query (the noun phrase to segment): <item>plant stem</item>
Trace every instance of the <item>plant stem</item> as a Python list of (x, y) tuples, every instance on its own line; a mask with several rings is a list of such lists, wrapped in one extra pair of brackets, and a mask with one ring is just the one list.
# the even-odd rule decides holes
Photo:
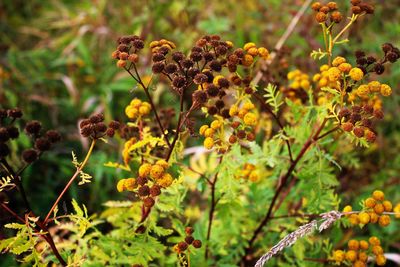
[(183, 89), (182, 92), (180, 95), (180, 111), (179, 115), (176, 129), (174, 138), (170, 147), (167, 155), (166, 160), (168, 162), (171, 156), (176, 143), (179, 137), (180, 132), (181, 128), (183, 111), (184, 97), (183, 99), (184, 91)]
[(20, 175), (15, 173), (15, 172), (5, 159), (3, 159), (5, 158), (1, 159), (1, 162), (8, 173), (12, 176), (15, 183), (22, 196), (23, 200), (23, 201), (28, 212), (32, 211), (31, 210), (31, 209), (26, 193), (24, 189)]
[(9, 213), (18, 220), (23, 223), (25, 223), (25, 220), (12, 210), (5, 204), (4, 203), (0, 203), (0, 205), (3, 209)]
[[(218, 171), (215, 175), (213, 180), (210, 185), (211, 185), (211, 205), (209, 213), (209, 218), (207, 234), (207, 242), (205, 252), (205, 259), (208, 259), (209, 253), (209, 246), (208, 244), (210, 239), (211, 233), (215, 210), (217, 203), (215, 196), (216, 183), (218, 178)], [(220, 159), (220, 164), (222, 160), (222, 156)]]
[(63, 196), (72, 184), (76, 178), (81, 172), (87, 163), (91, 155), (96, 142), (96, 139), (93, 139), (89, 149), (84, 160), (80, 166), (79, 166), (74, 174), (66, 185), (63, 190), (59, 195), (52, 207), (49, 211), (43, 222), (44, 225), (47, 225), (47, 223), (52, 213), (59, 203)]
[(45, 239), (50, 246), (51, 249), (53, 253), (59, 261), (62, 266), (67, 266), (67, 264), (62, 257), (59, 252), (49, 231), (48, 232), (48, 228), (38, 220), (36, 223), (40, 228), (41, 229), (46, 233), (43, 238)]
[(266, 214), (263, 219), (253, 233), (248, 245), (243, 256), (241, 260), (242, 263), (245, 263), (247, 254), (250, 252), (256, 239), (261, 232), (264, 227), (269, 221), (273, 211), (276, 202), (280, 194), (290, 178), (292, 173), (299, 162), (311, 145), (318, 140), (319, 135), (325, 126), (327, 119), (325, 119), (317, 130), (315, 134), (312, 133), (303, 146), (296, 159), (292, 162), (284, 176), (280, 180), (280, 184), (277, 189), (271, 201), (270, 205)]
[(137, 76), (137, 77), (134, 76), (130, 70), (130, 68), (125, 68), (125, 69), (135, 81), (139, 83), (142, 87), (148, 99), (152, 109), (155, 115), (156, 119), (157, 122), (164, 137), (165, 141), (169, 148), (171, 145), (169, 141), (164, 128), (159, 117), (157, 110), (150, 94), (147, 87), (145, 85), (140, 77), (135, 64), (133, 64), (134, 69)]
[[(282, 132), (286, 137), (287, 135), (287, 134), (283, 126), (278, 117), (265, 102), (263, 98), (259, 95), (255, 93), (253, 93), (253, 96), (259, 101), (261, 105), (274, 119), (277, 123)], [(293, 157), (290, 143), (288, 139), (285, 139), (285, 142), (287, 147), (290, 160), (290, 162), (293, 162)]]
[[(49, 244), (52, 251), (56, 257), (59, 261), (61, 265), (66, 266), (67, 266), (67, 264), (62, 257), (59, 252), (55, 245), (54, 241), (47, 228), (38, 220), (36, 223), (39, 228), (43, 230), (47, 234), (42, 235), (42, 238), (45, 239), (48, 244)], [(2, 203), (0, 203), (0, 205), (3, 209), (9, 213), (19, 221), (24, 224), (26, 224), (26, 221), (9, 208), (6, 204)], [(32, 229), (38, 233), (40, 233), (40, 229)]]

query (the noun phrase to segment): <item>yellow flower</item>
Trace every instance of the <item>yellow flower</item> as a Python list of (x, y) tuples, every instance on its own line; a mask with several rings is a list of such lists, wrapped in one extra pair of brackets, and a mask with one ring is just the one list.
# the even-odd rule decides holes
[(372, 195), (372, 196), (374, 199), (379, 201), (383, 201), (385, 197), (384, 193), (380, 190), (375, 190)]
[(218, 82), (220, 79), (224, 78), (224, 76), (220, 75), (218, 75), (214, 77), (213, 82), (214, 85), (217, 86), (219, 85)]
[(335, 250), (337, 251), (334, 251), (333, 257), (336, 262), (341, 262), (345, 260), (345, 255), (344, 251), (340, 250)]
[(400, 218), (400, 203), (398, 204), (397, 204), (393, 210), (396, 214), (395, 213), (395, 218)]
[(219, 120), (215, 120), (210, 124), (212, 125), (210, 125), (212, 129), (216, 130), (220, 128), (221, 128), (222, 125), (220, 121)]
[(266, 48), (262, 47), (260, 47), (259, 49), (258, 47), (258, 52), (260, 56), (264, 59), (268, 59), (269, 57), (269, 52)]
[(329, 67), (327, 64), (325, 64), (321, 66), (320, 69), (321, 72), (326, 71), (330, 68)]
[(257, 172), (256, 171), (252, 171), (249, 176), (249, 180), (253, 182), (257, 182), (259, 180), (259, 176)]
[(357, 259), (357, 252), (353, 250), (348, 250), (350, 251), (347, 251), (345, 256), (346, 260), (353, 262)]
[(126, 190), (125, 183), (125, 179), (122, 179), (118, 181), (117, 186), (117, 190), (118, 192), (122, 192)]
[(255, 107), (253, 103), (249, 102), (248, 102), (244, 104), (243, 107), (244, 109), (249, 110), (256, 108)]
[(139, 110), (139, 114), (142, 116), (146, 115), (150, 113), (150, 107), (146, 105), (141, 105), (143, 106), (140, 106)]
[(130, 103), (130, 105), (136, 108), (139, 108), (142, 102), (140, 99), (136, 98), (134, 98)]
[(306, 90), (310, 88), (310, 82), (307, 80), (302, 80), (300, 84), (301, 88), (304, 88), (302, 89)]
[(164, 170), (168, 169), (169, 165), (168, 162), (162, 159), (160, 160), (158, 160), (155, 164), (160, 166), (164, 168)]
[(151, 168), (150, 172), (150, 176), (155, 179), (159, 179), (163, 174), (164, 172), (164, 168), (162, 166), (158, 165), (153, 165)]
[(369, 245), (367, 241), (363, 240), (361, 240), (359, 244), (360, 244), (360, 248), (364, 250), (367, 250), (369, 247)]
[(229, 115), (233, 117), (233, 116), (237, 115), (238, 111), (238, 107), (237, 105), (233, 105), (230, 107), (229, 114)]
[(382, 84), (380, 90), (380, 91), (383, 96), (390, 96), (392, 94), (392, 90), (390, 86), (386, 84)]
[(132, 191), (138, 186), (136, 182), (136, 179), (134, 178), (127, 178), (129, 179), (125, 179), (124, 185), (126, 189), (126, 190), (131, 191)]
[(239, 118), (243, 119), (243, 118), (248, 112), (248, 110), (246, 109), (241, 109), (240, 111), (239, 109), (238, 116)]
[(383, 201), (382, 204), (384, 206), (385, 212), (391, 212), (393, 208), (393, 206), (391, 202), (386, 200), (387, 201)]
[(364, 75), (363, 71), (359, 68), (353, 68), (349, 73), (350, 76), (352, 80), (357, 81), (359, 81), (363, 79)]
[(375, 199), (371, 198), (367, 198), (365, 201), (365, 206), (369, 208), (373, 208), (376, 204), (376, 203)]
[(339, 70), (345, 73), (348, 73), (352, 68), (351, 64), (347, 63), (343, 63), (338, 66)]
[(368, 224), (370, 221), (370, 216), (369, 214), (365, 212), (360, 212), (358, 216), (359, 216), (359, 220), (361, 224)]
[(251, 48), (256, 47), (255, 43), (251, 42), (247, 43), (246, 43), (243, 48), (243, 49), (247, 51)]
[(341, 71), (336, 67), (331, 67), (328, 71), (328, 76), (330, 81), (338, 81), (340, 77), (341, 73)]
[(249, 55), (251, 54), (246, 54), (243, 59), (242, 64), (243, 65), (247, 67), (251, 65), (252, 64), (254, 60), (253, 56)]
[(359, 242), (356, 240), (353, 239), (348, 242), (348, 246), (350, 250), (358, 250), (359, 248)]
[(173, 181), (173, 180), (172, 176), (168, 173), (164, 173), (166, 174), (163, 174), (161, 178), (158, 181), (157, 179), (157, 183), (162, 187), (165, 188), (171, 185)]
[(346, 59), (342, 57), (338, 56), (340, 57), (337, 57), (333, 60), (332, 65), (335, 67), (337, 67), (341, 64), (346, 62)]
[(381, 88), (381, 84), (377, 81), (371, 81), (368, 85), (371, 92), (380, 92)]
[(324, 78), (320, 79), (320, 80), (318, 84), (319, 87), (323, 87), (327, 86), (328, 82), (329, 81), (325, 78)]
[(389, 216), (387, 215), (381, 215), (379, 218), (379, 225), (385, 227), (389, 225), (391, 221)]
[(386, 263), (386, 257), (384, 255), (380, 254), (381, 255), (377, 255), (376, 258), (376, 264), (379, 266), (384, 266)]
[(322, 76), (319, 72), (317, 75), (316, 73), (313, 77), (313, 81), (316, 82), (318, 82), (321, 78)]
[(252, 55), (253, 57), (258, 55), (258, 49), (255, 47), (251, 47), (248, 51), (247, 50), (248, 54)]
[(373, 236), (369, 238), (369, 243), (374, 246), (378, 246), (380, 245), (380, 241), (379, 238), (378, 238), (374, 236)]
[(200, 135), (204, 135), (205, 131), (210, 127), (208, 125), (204, 125), (200, 127), (199, 131)]
[(204, 146), (205, 148), (210, 150), (211, 149), (213, 148), (214, 144), (214, 142), (212, 138), (210, 137), (206, 137), (208, 138), (205, 138), (204, 142)]
[(356, 93), (359, 97), (363, 97), (367, 96), (370, 92), (369, 91), (369, 87), (366, 85), (360, 85), (356, 91)]
[(154, 48), (160, 45), (158, 41), (152, 41), (149, 45), (150, 48)]
[(289, 86), (294, 89), (299, 89), (300, 87), (300, 82), (296, 81), (294, 82)]
[(125, 112), (128, 118), (133, 119), (135, 119), (138, 115), (138, 109), (131, 106), (127, 106), (125, 109)]
[(233, 42), (229, 41), (224, 42), (227, 44), (229, 48), (232, 48), (233, 46)]
[(204, 135), (206, 137), (212, 137), (214, 135), (215, 131), (213, 128), (209, 128), (205, 130)]
[(244, 119), (244, 123), (250, 126), (252, 126), (256, 125), (257, 121), (257, 118), (255, 114), (250, 112), (245, 115), (243, 121)]
[(151, 168), (152, 167), (151, 164), (147, 163), (145, 163), (140, 166), (138, 171), (139, 175), (139, 176), (144, 177), (148, 176), (150, 174)]

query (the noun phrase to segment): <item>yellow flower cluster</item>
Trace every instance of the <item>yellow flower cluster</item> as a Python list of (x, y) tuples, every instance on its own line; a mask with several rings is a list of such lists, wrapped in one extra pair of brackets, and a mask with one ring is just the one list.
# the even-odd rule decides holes
[(128, 118), (133, 119), (140, 118), (138, 117), (144, 116), (149, 114), (151, 110), (151, 105), (147, 102), (141, 101), (140, 99), (136, 98), (135, 97), (125, 109), (125, 112), (128, 117)]
[(118, 181), (117, 186), (117, 191), (119, 192), (128, 191), (132, 191), (138, 187), (138, 185), (135, 178), (128, 178), (126, 179), (122, 179)]
[(348, 246), (349, 250), (348, 251), (338, 250), (334, 251), (333, 256), (333, 260), (338, 264), (345, 263), (349, 265), (351, 264), (355, 267), (365, 267), (368, 260), (368, 255), (372, 253), (375, 255), (376, 263), (378, 266), (382, 266), (386, 264), (386, 259), (383, 254), (383, 250), (380, 245), (380, 241), (377, 237), (373, 236), (374, 237), (370, 237), (368, 241), (362, 240), (358, 241), (353, 239), (348, 242)]
[(138, 172), (139, 176), (142, 177), (151, 178), (155, 183), (164, 188), (168, 187), (172, 184), (173, 180), (172, 176), (168, 173), (167, 172), (169, 165), (165, 160), (159, 160), (154, 164), (152, 165), (148, 163), (145, 163), (140, 166)]
[[(369, 223), (379, 223), (379, 225), (385, 227), (390, 224), (390, 216), (382, 213), (386, 212), (390, 212), (393, 210), (393, 206), (391, 202), (385, 199), (384, 193), (379, 190), (375, 190), (372, 195), (372, 197), (367, 198), (364, 202), (364, 210), (358, 214), (354, 214), (346, 215), (348, 217), (351, 224), (356, 225), (360, 224), (365, 225)], [(352, 207), (347, 205), (342, 212), (352, 212)]]
[(122, 157), (124, 161), (125, 165), (126, 163), (127, 165), (131, 158), (130, 152), (130, 148), (137, 142), (137, 139), (133, 137), (134, 138), (132, 138), (125, 142), (124, 147), (122, 151)]
[(164, 39), (162, 39), (158, 41), (152, 41), (149, 45), (152, 50), (152, 53), (156, 53), (159, 49), (161, 47), (165, 47), (171, 50), (176, 48), (176, 45), (172, 42), (168, 40)]
[(259, 56), (264, 59), (268, 59), (270, 54), (269, 55), (269, 51), (266, 48), (262, 47), (256, 48), (258, 47), (254, 44), (256, 43), (248, 42), (250, 43), (246, 43), (243, 48), (246, 52), (242, 61), (242, 65), (246, 66), (247, 67), (252, 65), (254, 61), (255, 57)]
[(251, 102), (250, 101), (244, 104), (243, 104), (241, 108), (238, 107), (238, 105), (232, 105), (229, 111), (229, 115), (232, 117), (236, 116), (241, 119), (246, 126), (254, 126), (258, 123), (258, 119), (255, 113), (254, 113), (250, 111), (255, 109), (255, 105)]
[(395, 214), (395, 218), (400, 218), (400, 203), (399, 203), (394, 207), (393, 211)]
[(390, 86), (386, 84), (381, 84), (380, 82), (376, 81), (371, 81), (370, 83), (361, 85), (352, 93), (349, 96), (349, 101), (354, 101), (356, 97), (357, 96), (364, 100), (368, 100), (370, 97), (370, 95), (376, 93), (376, 94), (380, 93), (381, 95), (386, 97), (391, 95), (392, 94), (392, 90)]
[(206, 125), (201, 126), (199, 130), (200, 135), (204, 136), (205, 138), (204, 142), (203, 143), (204, 147), (209, 150), (213, 148), (215, 143), (216, 142), (218, 138), (215, 138), (215, 133), (223, 128), (223, 123), (221, 120), (217, 119), (210, 124), (210, 126)]
[(324, 87), (328, 87), (336, 89), (340, 89), (340, 85), (339, 81), (342, 76), (342, 71), (337, 67), (330, 67), (327, 65), (322, 65), (320, 68), (320, 73), (315, 74), (313, 77), (313, 82), (317, 83), (317, 86), (320, 88)]
[(306, 90), (310, 89), (310, 79), (309, 75), (306, 74), (297, 69), (296, 70), (290, 71), (287, 75), (288, 80), (291, 81), (290, 87), (297, 90), (298, 89), (302, 88), (302, 89)]
[(244, 168), (240, 173), (239, 177), (236, 178), (242, 178), (246, 180), (249, 180), (253, 182), (257, 182), (259, 179), (259, 174), (257, 170), (256, 171), (256, 166), (252, 164), (248, 163), (247, 162), (244, 166)]

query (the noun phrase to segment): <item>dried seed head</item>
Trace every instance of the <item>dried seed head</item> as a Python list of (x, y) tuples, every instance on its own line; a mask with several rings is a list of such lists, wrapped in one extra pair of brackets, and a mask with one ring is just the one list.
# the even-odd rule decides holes
[(8, 132), (7, 128), (3, 127), (1, 127), (0, 130), (0, 142), (4, 143), (5, 142), (9, 140), (10, 138), (9, 132)]
[(140, 186), (138, 190), (138, 192), (139, 196), (145, 197), (143, 196), (148, 196), (150, 192), (150, 190), (149, 186), (145, 185), (141, 186)]
[(199, 240), (194, 240), (192, 244), (193, 246), (193, 247), (197, 248), (201, 248), (202, 244), (203, 243)]
[(41, 138), (36, 139), (35, 144), (35, 148), (39, 150), (40, 151), (46, 151), (50, 149), (51, 145), (50, 141), (46, 138), (43, 137)]
[(9, 155), (10, 151), (10, 150), (7, 144), (3, 143), (0, 143), (0, 158), (4, 158)]
[(61, 136), (59, 132), (55, 130), (49, 130), (46, 132), (46, 136), (51, 143), (56, 143), (60, 141), (61, 140)]
[(32, 149), (28, 149), (24, 151), (23, 150), (22, 156), (23, 160), (27, 163), (31, 163), (37, 160), (38, 156), (38, 154), (36, 150)]
[(206, 92), (199, 90), (198, 90), (194, 92), (192, 96), (193, 102), (197, 102), (201, 104), (202, 104), (206, 103), (208, 99), (207, 94)]
[(150, 208), (153, 206), (154, 206), (155, 202), (155, 200), (151, 197), (146, 197), (143, 201), (144, 206)]
[(41, 123), (39, 121), (35, 120), (28, 122), (25, 127), (25, 130), (28, 135), (38, 135), (42, 127)]

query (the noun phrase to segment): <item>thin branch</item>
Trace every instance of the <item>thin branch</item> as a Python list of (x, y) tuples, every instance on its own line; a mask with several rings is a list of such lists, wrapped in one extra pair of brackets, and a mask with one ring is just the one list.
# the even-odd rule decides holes
[[(211, 185), (211, 205), (209, 213), (209, 219), (207, 233), (207, 242), (205, 252), (205, 259), (208, 259), (209, 255), (209, 243), (208, 245), (211, 235), (212, 225), (214, 217), (214, 215), (217, 203), (218, 203), (219, 199), (217, 201), (215, 196), (216, 194), (216, 185), (218, 177), (218, 171), (214, 176), (214, 178), (210, 185)], [(220, 159), (220, 164), (222, 160), (222, 156)]]
[[(284, 44), (293, 32), (296, 26), (300, 19), (304, 14), (309, 6), (313, 0), (306, 0), (303, 4), (299, 11), (297, 13), (292, 19), (288, 26), (287, 26), (286, 30), (276, 44), (274, 48), (274, 51), (270, 54), (270, 58), (266, 61), (265, 66), (265, 68), (269, 66), (273, 61), (275, 59), (277, 52), (275, 51), (279, 51), (282, 48)], [(260, 81), (263, 75), (262, 70), (258, 71), (254, 79), (253, 80), (253, 84), (257, 85)]]
[(9, 213), (18, 220), (23, 223), (25, 223), (25, 220), (12, 210), (5, 204), (4, 203), (0, 203), (0, 205), (3, 209)]
[[(287, 134), (283, 126), (278, 117), (265, 102), (263, 98), (259, 95), (255, 93), (253, 93), (253, 95), (259, 102), (263, 108), (267, 110), (267, 111), (274, 119), (277, 123), (282, 132), (286, 137), (287, 135)], [(285, 142), (287, 147), (290, 160), (292, 162), (294, 161), (293, 157), (290, 143), (288, 139), (285, 139)]]
[(299, 162), (305, 154), (306, 152), (313, 143), (318, 140), (319, 135), (327, 122), (326, 118), (321, 124), (315, 134), (311, 134), (310, 136), (303, 146), (301, 150), (296, 158), (291, 164), (289, 168), (285, 174), (280, 180), (281, 182), (276, 191), (272, 199), (267, 212), (263, 219), (253, 233), (251, 238), (243, 256), (241, 262), (244, 263), (246, 259), (246, 255), (250, 252), (256, 239), (261, 232), (264, 227), (269, 221), (273, 211), (274, 207), (279, 196), (283, 189), (286, 185), (290, 178), (292, 173)]
[(12, 180), (14, 180), (17, 187), (20, 192), (23, 199), (23, 201), (28, 212), (32, 211), (25, 191), (22, 183), (20, 175), (16, 173), (15, 172), (5, 159), (3, 159), (5, 158), (1, 159), (1, 162), (6, 169), (9, 174), (15, 179)]
[(137, 77), (136, 78), (129, 69), (125, 68), (125, 69), (135, 81), (141, 85), (144, 91), (154, 113), (156, 118), (156, 120), (164, 137), (165, 141), (169, 148), (170, 147), (171, 147), (170, 143), (166, 134), (166, 132), (162, 124), (160, 119), (156, 108), (148, 89), (143, 82), (140, 77), (135, 64), (133, 64), (135, 72), (137, 75)]
[(77, 169), (73, 176), (71, 177), (69, 181), (64, 188), (62, 192), (61, 192), (49, 211), (43, 222), (44, 225), (47, 225), (47, 223), (51, 215), (64, 195), (72, 184), (76, 178), (81, 172), (87, 163), (89, 159), (95, 145), (96, 141), (96, 139), (93, 139), (90, 147), (83, 162), (82, 163)]

